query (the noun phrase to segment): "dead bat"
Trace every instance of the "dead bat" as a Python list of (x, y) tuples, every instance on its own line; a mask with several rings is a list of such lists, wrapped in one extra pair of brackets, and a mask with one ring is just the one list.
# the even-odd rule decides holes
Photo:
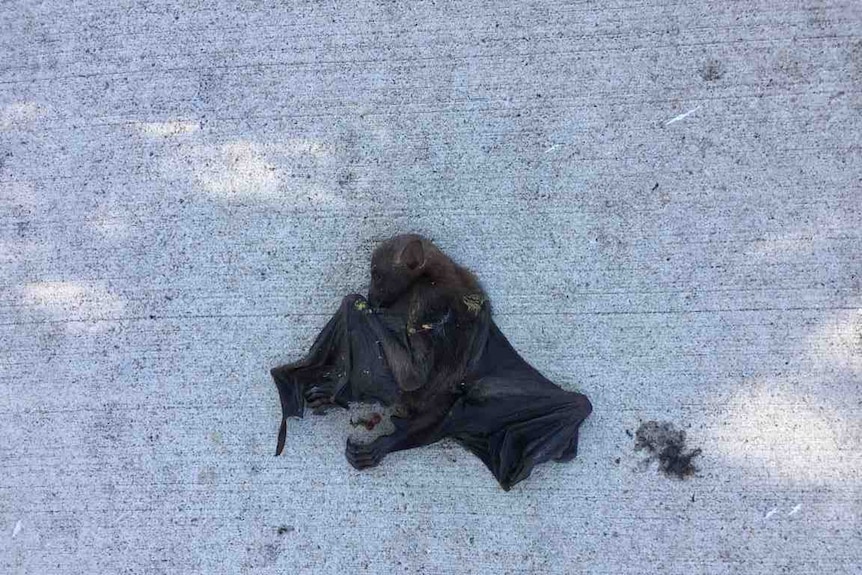
[(450, 436), (480, 458), (506, 490), (529, 476), (534, 466), (547, 460), (568, 461), (576, 456), (579, 426), (593, 409), (586, 395), (564, 390), (546, 378), (519, 356), (492, 320), (490, 303), (474, 274), (452, 261), (425, 237), (409, 233), (386, 240), (374, 251), (371, 264), (371, 283), (367, 299), (357, 294), (346, 296), (302, 360), (271, 369), (280, 397), (283, 416), (278, 434), (276, 456), (283, 452), (287, 416), (302, 417), (306, 403), (316, 409), (337, 406), (345, 407), (352, 402), (377, 402), (395, 406), (394, 431), (365, 444), (347, 440), (345, 457), (357, 469), (377, 465), (387, 453), (427, 445)]

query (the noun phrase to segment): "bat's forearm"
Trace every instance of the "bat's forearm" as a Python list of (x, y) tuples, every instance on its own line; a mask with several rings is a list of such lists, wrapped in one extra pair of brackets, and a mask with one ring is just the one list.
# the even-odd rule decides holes
[(433, 360), (431, 347), (424, 333), (419, 334), (408, 332), (408, 342), (406, 346), (396, 334), (391, 331), (377, 314), (371, 308), (363, 296), (353, 295), (345, 298), (345, 305), (353, 308), (352, 313), (358, 313), (362, 319), (373, 331), (382, 349), (390, 369), (400, 388), (407, 391), (411, 391), (420, 388), (427, 382), (431, 369)]
[(420, 350), (406, 348), (378, 319), (372, 317), (370, 320), (381, 345), (388, 364), (401, 388), (407, 390), (414, 390), (424, 385), (427, 380), (430, 371), (430, 367), (427, 355)]
[(372, 313), (368, 313), (367, 319), (381, 346), (387, 362), (396, 380), (401, 388), (407, 390), (417, 389), (426, 383), (430, 370), (428, 353), (423, 351), (421, 344), (412, 349), (404, 346), (397, 336), (386, 327), (381, 320)]

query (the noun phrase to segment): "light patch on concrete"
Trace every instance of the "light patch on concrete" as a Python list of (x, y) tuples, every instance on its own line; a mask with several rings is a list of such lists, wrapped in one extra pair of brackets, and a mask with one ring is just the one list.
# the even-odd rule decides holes
[(33, 257), (43, 250), (43, 246), (39, 243), (32, 241), (12, 240), (8, 241), (0, 240), (0, 264), (11, 265), (18, 265), (23, 258)]
[(275, 165), (269, 162), (257, 145), (247, 141), (238, 141), (221, 146), (213, 151), (213, 157), (199, 176), (203, 186), (208, 192), (227, 197), (238, 195), (260, 195), (273, 196), (277, 194), (280, 178)]
[(197, 121), (181, 120), (174, 120), (162, 122), (141, 122), (136, 124), (137, 129), (144, 135), (156, 138), (162, 138), (178, 136), (191, 133), (196, 132), (200, 129), (200, 125)]
[(67, 330), (94, 332), (103, 331), (107, 326), (99, 322), (91, 323), (86, 320), (113, 319), (121, 316), (124, 307), (121, 299), (99, 283), (87, 283), (71, 281), (46, 281), (27, 284), (23, 287), (22, 299), (24, 304), (31, 306), (57, 320), (65, 320)]
[(742, 385), (722, 414), (725, 423), (715, 430), (714, 446), (720, 455), (732, 464), (751, 469), (767, 469), (774, 478), (784, 481), (817, 483), (838, 481), (854, 471), (839, 444), (838, 437), (844, 422), (841, 414), (825, 407), (810, 405), (806, 397), (794, 393), (790, 386), (778, 381), (755, 381)]
[(862, 309), (854, 310), (839, 310), (830, 315), (808, 339), (806, 349), (811, 358), (825, 369), (839, 369), (857, 374), (862, 374)]
[(33, 208), (36, 205), (38, 200), (33, 183), (25, 180), (5, 180), (0, 187), (0, 205), (5, 209), (10, 210), (17, 206)]
[(287, 155), (302, 155), (307, 154), (321, 158), (330, 154), (331, 150), (323, 143), (312, 139), (304, 138), (292, 138), (282, 143), (278, 143), (267, 146), (274, 151), (280, 151)]
[(10, 131), (18, 129), (28, 129), (45, 111), (44, 107), (32, 101), (24, 101), (22, 102), (17, 102), (0, 107), (0, 131)]
[[(297, 155), (310, 155), (320, 159), (329, 153), (324, 145), (307, 139), (292, 139), (285, 142), (262, 144), (248, 140), (237, 140), (218, 145), (210, 144), (191, 144), (169, 154), (161, 165), (167, 175), (187, 174), (202, 190), (216, 198), (229, 201), (253, 198), (283, 203), (290, 205), (343, 206), (345, 200), (303, 176), (309, 169), (295, 167), (294, 162)], [(297, 173), (294, 178), (289, 176), (294, 169)]]
[(123, 208), (117, 207), (110, 208), (101, 208), (94, 213), (89, 220), (89, 224), (95, 232), (105, 239), (110, 240), (121, 240), (125, 239), (129, 236), (131, 228), (128, 215)]
[(832, 242), (831, 233), (812, 225), (803, 225), (795, 228), (789, 232), (766, 231), (758, 233), (756, 238), (740, 254), (740, 262), (750, 262), (755, 261), (762, 264), (767, 264), (791, 261), (804, 255), (823, 253), (828, 250)]

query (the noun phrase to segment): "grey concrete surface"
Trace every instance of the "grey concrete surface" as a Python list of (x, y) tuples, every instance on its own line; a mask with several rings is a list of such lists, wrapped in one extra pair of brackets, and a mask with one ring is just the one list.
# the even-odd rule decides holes
[[(159, 2), (2, 2), (0, 20), (0, 573), (369, 573), (860, 574), (862, 526), (862, 7), (853, 1), (375, 2)], [(589, 394), (596, 411), (583, 427), (578, 460), (540, 467), (529, 480), (505, 494), (478, 460), (451, 442), (391, 456), (371, 471), (355, 472), (342, 457), (349, 414), (291, 421), (285, 457), (272, 457), (280, 407), (267, 368), (299, 357), (345, 293), (363, 289), (369, 252), (378, 239), (405, 230), (424, 232), (480, 276), (491, 296), (500, 326), (526, 358), (560, 384)], [(652, 419), (674, 422), (703, 450), (698, 477), (675, 481), (644, 465), (627, 432)]]

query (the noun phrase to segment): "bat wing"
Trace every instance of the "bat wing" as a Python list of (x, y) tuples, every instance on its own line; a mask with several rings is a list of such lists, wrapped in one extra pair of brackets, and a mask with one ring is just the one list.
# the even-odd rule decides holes
[[(282, 452), (286, 436), (286, 421), (288, 417), (303, 417), (307, 397), (321, 397), (332, 403), (344, 407), (351, 401), (377, 401), (390, 405), (398, 395), (397, 384), (384, 358), (375, 333), (369, 324), (367, 307), (357, 306), (355, 298), (349, 296), (319, 334), (307, 355), (299, 361), (270, 369), (278, 391), (282, 409), (282, 418), (278, 434), (276, 456)], [(404, 326), (404, 318), (394, 316), (381, 318), (387, 324)]]
[(549, 460), (566, 461), (576, 457), (579, 427), (592, 411), (592, 406), (585, 395), (563, 389), (547, 379), (520, 357), (497, 327), (491, 322), (485, 347), (477, 364), (475, 373), (467, 380), (465, 393), (456, 402), (449, 414), (446, 434), (453, 437), (482, 460), (505, 489), (528, 477), (535, 465)]

